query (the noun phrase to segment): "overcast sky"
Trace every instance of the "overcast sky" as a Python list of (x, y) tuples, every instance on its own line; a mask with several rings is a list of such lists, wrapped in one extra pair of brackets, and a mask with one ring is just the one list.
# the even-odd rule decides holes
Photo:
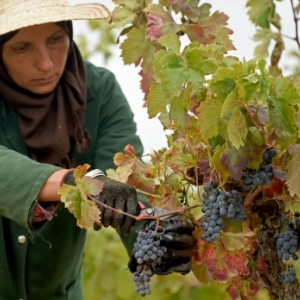
[[(145, 148), (145, 154), (166, 146), (166, 138), (161, 125), (158, 120), (154, 119), (149, 120), (146, 109), (142, 107), (143, 103), (143, 95), (139, 88), (140, 78), (138, 75), (139, 70), (133, 66), (124, 66), (117, 45), (115, 51), (115, 56), (106, 64), (102, 61), (101, 57), (97, 57), (92, 60), (94, 64), (106, 67), (114, 73), (126, 96), (134, 113), (138, 129), (138, 133), (141, 138)], [(255, 29), (249, 20), (245, 9), (246, 0), (208, 0), (203, 2), (211, 3), (213, 7), (213, 11), (217, 10), (225, 12), (230, 18), (228, 27), (232, 29), (234, 33), (231, 37), (237, 50), (230, 53), (240, 58), (251, 59), (253, 55), (255, 44), (252, 39)], [(283, 32), (287, 35), (295, 36), (295, 31), (290, 1), (277, 2), (281, 17), (283, 21)], [(98, 0), (68, 0), (69, 3), (74, 4), (96, 2), (106, 5), (108, 9), (112, 10), (115, 6), (111, 0), (96, 1)], [(75, 34), (81, 32), (86, 32), (83, 21), (74, 21), (74, 30)], [(286, 40), (286, 49), (296, 49), (296, 43), (292, 41)], [(282, 67), (292, 62), (285, 53), (282, 60)]]

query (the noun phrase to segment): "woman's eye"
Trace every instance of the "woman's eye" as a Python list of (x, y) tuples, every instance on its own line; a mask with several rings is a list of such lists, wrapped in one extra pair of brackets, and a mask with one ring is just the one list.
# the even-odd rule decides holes
[(14, 49), (15, 52), (20, 53), (25, 52), (28, 48), (29, 47), (25, 45), (23, 46), (19, 46), (15, 48)]
[(50, 39), (50, 42), (55, 43), (55, 42), (59, 42), (63, 37), (63, 35), (58, 35), (60, 36), (55, 36)]

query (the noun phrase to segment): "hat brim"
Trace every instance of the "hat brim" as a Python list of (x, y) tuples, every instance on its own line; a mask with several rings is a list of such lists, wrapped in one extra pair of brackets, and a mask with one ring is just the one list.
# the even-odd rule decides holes
[[(25, 6), (23, 11), (18, 5), (14, 5), (14, 7), (9, 7), (8, 12), (10, 8), (9, 18), (5, 18), (5, 8), (4, 11), (4, 15), (2, 10), (0, 21), (0, 35), (16, 30), (26, 27), (36, 25), (54, 22), (74, 20), (89, 20), (111, 18), (111, 13), (104, 5), (95, 3), (91, 4), (82, 4), (73, 6), (59, 5), (53, 1), (53, 5), (51, 7), (48, 5), (39, 5), (39, 7), (31, 7), (26, 9)], [(39, 0), (40, 3), (50, 3), (47, 1), (43, 1)]]

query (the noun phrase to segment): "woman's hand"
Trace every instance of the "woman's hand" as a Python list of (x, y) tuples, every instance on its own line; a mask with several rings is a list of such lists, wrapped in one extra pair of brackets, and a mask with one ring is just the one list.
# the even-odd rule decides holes
[[(103, 188), (99, 195), (93, 195), (95, 199), (100, 201), (96, 203), (101, 211), (101, 222), (104, 227), (112, 226), (114, 228), (120, 228), (123, 235), (129, 233), (130, 229), (135, 223), (135, 219), (124, 214), (118, 213), (113, 210), (103, 206), (99, 202), (103, 203), (111, 208), (120, 210), (124, 212), (135, 216), (139, 215), (140, 211), (138, 202), (137, 195), (135, 188), (127, 184), (106, 177), (102, 171), (96, 169), (89, 172), (85, 175), (93, 178), (104, 183)], [(75, 185), (75, 181), (73, 176), (73, 172), (69, 171), (64, 177), (62, 183), (73, 185)], [(95, 224), (94, 229), (99, 229), (99, 225)]]
[[(129, 185), (109, 178), (105, 176), (99, 176), (95, 179), (102, 181), (104, 184), (103, 189), (100, 194), (95, 197), (96, 199), (110, 207), (114, 208), (135, 216), (139, 215), (140, 210), (137, 198), (137, 194), (135, 188)], [(127, 234), (135, 223), (135, 219), (125, 215), (121, 213), (118, 213), (108, 208), (106, 208), (100, 204), (97, 204), (101, 211), (101, 221), (104, 227), (112, 226), (114, 228), (120, 228), (122, 234)]]
[[(192, 266), (191, 259), (194, 254), (196, 243), (196, 239), (192, 234), (196, 227), (187, 220), (180, 218), (180, 219), (168, 221), (164, 226), (162, 226), (163, 233), (159, 234), (160, 238), (160, 246), (164, 246), (167, 250), (161, 258), (160, 262), (155, 264), (153, 268), (154, 273), (161, 275), (166, 275), (175, 272), (180, 273), (184, 275), (190, 272)], [(137, 270), (138, 262), (133, 254), (129, 263), (129, 270), (133, 273)], [(157, 222), (151, 222), (149, 226), (154, 230)]]

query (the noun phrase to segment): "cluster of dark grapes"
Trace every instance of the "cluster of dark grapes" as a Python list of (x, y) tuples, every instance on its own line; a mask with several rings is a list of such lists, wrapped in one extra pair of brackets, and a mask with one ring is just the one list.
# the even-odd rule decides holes
[(285, 273), (284, 271), (280, 273), (279, 277), (279, 281), (284, 283), (288, 283), (293, 282), (296, 278), (296, 273), (293, 267), (289, 267), (287, 271)]
[(249, 191), (259, 185), (269, 185), (272, 181), (274, 176), (273, 175), (273, 168), (271, 164), (273, 159), (276, 155), (276, 150), (273, 148), (268, 148), (263, 154), (263, 163), (259, 165), (259, 170), (255, 169), (246, 168), (242, 177), (242, 189), (245, 191)]
[(133, 248), (133, 254), (136, 260), (138, 265), (136, 270), (133, 274), (132, 280), (134, 281), (136, 286), (136, 290), (141, 296), (145, 296), (151, 294), (150, 285), (150, 278), (153, 276), (155, 267), (160, 263), (163, 255), (167, 252), (167, 248), (160, 245), (160, 235), (155, 229), (156, 223), (152, 221), (152, 222), (146, 224), (143, 229), (138, 231), (138, 236)]
[(233, 220), (246, 220), (246, 215), (243, 204), (243, 199), (241, 198), (236, 190), (234, 190), (227, 192), (218, 189), (218, 183), (211, 181), (204, 186), (203, 198), (204, 196), (204, 204), (202, 208), (204, 215), (202, 218), (202, 227), (203, 233), (202, 238), (206, 241), (210, 243), (220, 238), (220, 232), (224, 227), (224, 223), (223, 216)]
[[(282, 259), (287, 262), (291, 259), (296, 260), (299, 258), (296, 252), (299, 247), (300, 238), (299, 235), (300, 221), (299, 217), (300, 215), (297, 211), (294, 215), (294, 221), (286, 224), (286, 232), (279, 232), (277, 236), (276, 246), (277, 248), (277, 254), (279, 259)], [(282, 271), (279, 277), (279, 281), (286, 283), (293, 282), (296, 277), (295, 271), (291, 265), (287, 271)], [(282, 220), (288, 219), (288, 216), (283, 216)]]

